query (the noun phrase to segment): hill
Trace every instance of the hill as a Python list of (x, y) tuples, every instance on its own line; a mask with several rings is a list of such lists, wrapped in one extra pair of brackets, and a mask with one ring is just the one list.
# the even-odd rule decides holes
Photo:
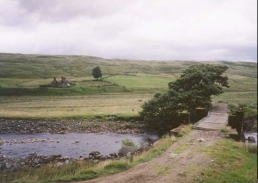
[[(33, 55), (0, 53), (0, 78), (14, 78), (25, 79), (29, 78), (42, 79), (65, 76), (68, 78), (83, 77), (91, 77), (91, 71), (96, 66), (100, 66), (104, 76), (105, 75), (138, 74), (147, 74), (154, 75), (171, 74), (180, 73), (189, 66), (195, 64), (199, 64), (202, 62), (192, 61), (157, 61), (129, 60), (109, 59), (105, 59), (97, 57), (85, 56), (70, 56), (58, 55), (54, 56), (48, 55)], [(212, 64), (220, 64), (227, 65), (229, 68), (228, 73), (234, 75), (239, 75), (253, 78), (257, 78), (257, 63), (245, 62), (235, 62), (220, 61), (216, 62), (205, 62)]]
[[(90, 118), (93, 116), (108, 116), (113, 115), (126, 117), (137, 116), (141, 108), (142, 103), (146, 101), (152, 97), (154, 93), (167, 91), (169, 82), (174, 81), (179, 77), (182, 71), (191, 65), (205, 63), (227, 65), (229, 68), (226, 74), (228, 75), (230, 88), (226, 89), (224, 94), (213, 98), (214, 103), (220, 101), (228, 103), (231, 107), (236, 108), (240, 102), (256, 112), (257, 106), (257, 63), (243, 62), (230, 62), (224, 61), (212, 62), (182, 61), (154, 61), (130, 60), (108, 59), (87, 56), (41, 55), (35, 55), (13, 54), (0, 53), (0, 117), (39, 118)], [(41, 88), (38, 86), (50, 83), (55, 76), (59, 80), (64, 77), (73, 84), (70, 88)], [(103, 76), (103, 81), (94, 81), (91, 74), (92, 70), (95, 66), (100, 66)]]

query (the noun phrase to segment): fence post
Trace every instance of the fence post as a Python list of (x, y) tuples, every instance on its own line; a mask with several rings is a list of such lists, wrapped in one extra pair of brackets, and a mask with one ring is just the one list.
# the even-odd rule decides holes
[(191, 122), (190, 117), (190, 113), (188, 112), (182, 112), (180, 113), (180, 117), (181, 119), (183, 124), (190, 124)]
[(197, 108), (196, 109), (196, 122), (207, 116), (206, 111), (206, 109), (204, 108), (199, 107)]

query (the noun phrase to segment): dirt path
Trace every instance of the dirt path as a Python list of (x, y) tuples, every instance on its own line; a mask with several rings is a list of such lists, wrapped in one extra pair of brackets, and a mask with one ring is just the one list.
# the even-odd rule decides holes
[[(223, 105), (220, 105), (215, 107), (214, 115), (209, 115), (205, 122), (206, 127), (209, 127), (210, 122), (211, 131), (205, 128), (205, 130), (194, 130), (189, 134), (175, 143), (162, 154), (158, 157), (150, 161), (145, 163), (139, 164), (126, 171), (117, 174), (106, 176), (91, 180), (87, 181), (83, 181), (79, 183), (163, 183), (186, 183), (193, 182), (193, 179), (198, 177), (194, 171), (194, 167), (198, 165), (204, 167), (204, 168), (214, 161), (204, 152), (200, 152), (199, 149), (205, 147), (212, 146), (220, 136), (220, 131), (217, 127), (217, 124), (225, 124), (225, 118), (227, 110), (226, 111), (227, 106)], [(212, 128), (215, 124), (216, 129)], [(223, 116), (223, 118), (219, 117)]]
[[(220, 135), (219, 131), (209, 131), (193, 130), (190, 134), (185, 137), (174, 144), (166, 151), (160, 156), (156, 158), (151, 161), (145, 163), (139, 164), (128, 170), (117, 174), (106, 176), (91, 180), (87, 181), (83, 181), (79, 183), (158, 183), (162, 182), (167, 183), (173, 183), (171, 182), (181, 183), (192, 182), (191, 180), (196, 176), (189, 170), (196, 165), (200, 165), (205, 166), (212, 162), (212, 159), (208, 157), (206, 153), (201, 153), (197, 150), (201, 147), (212, 146)], [(177, 152), (179, 148), (183, 148), (184, 150), (176, 155), (174, 152)]]

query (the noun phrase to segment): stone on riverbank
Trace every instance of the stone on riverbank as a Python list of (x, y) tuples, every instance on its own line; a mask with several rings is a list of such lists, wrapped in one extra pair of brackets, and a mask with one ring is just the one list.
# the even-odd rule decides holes
[(133, 154), (137, 151), (137, 148), (132, 146), (122, 146), (122, 147), (118, 152), (118, 156), (121, 157), (126, 157), (129, 152)]
[(129, 128), (125, 128), (125, 124), (129, 123), (124, 121), (117, 122), (109, 121), (105, 121), (105, 123), (99, 122), (82, 120), (80, 121), (64, 121), (66, 120), (54, 121), (51, 120), (47, 121), (42, 120), (22, 119), (0, 119), (0, 134), (7, 134), (11, 133), (16, 134), (23, 134), (46, 133), (52, 133), (63, 134), (71, 132), (80, 133), (107, 133), (130, 134), (135, 134), (144, 133), (143, 129), (141, 129), (140, 124), (136, 122), (131, 124)]

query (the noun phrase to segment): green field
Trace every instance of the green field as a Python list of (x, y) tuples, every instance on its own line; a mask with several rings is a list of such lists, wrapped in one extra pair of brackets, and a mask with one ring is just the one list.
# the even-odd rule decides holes
[(140, 107), (143, 102), (148, 100), (153, 95), (145, 94), (139, 94), (135, 95), (101, 95), (79, 96), (40, 96), (42, 97), (35, 96), (7, 97), (0, 97), (1, 102), (0, 105), (0, 117), (31, 118), (57, 118), (91, 118), (95, 115), (102, 116), (110, 115), (125, 116), (133, 116), (138, 115), (138, 113), (141, 109)]
[[(141, 104), (151, 98), (154, 93), (167, 91), (169, 82), (174, 81), (179, 77), (181, 72), (191, 65), (205, 63), (227, 65), (229, 68), (226, 74), (228, 76), (230, 88), (225, 88), (225, 93), (220, 96), (213, 97), (214, 102), (227, 102), (234, 107), (240, 103), (251, 109), (257, 110), (257, 63), (237, 62), (228, 62), (224, 61), (216, 62), (164, 61), (151, 61), (107, 59), (85, 56), (58, 56), (36, 55), (8, 54), (0, 54), (0, 117), (29, 118), (92, 118), (97, 115), (105, 116), (109, 115), (126, 116), (137, 116), (141, 108)], [(66, 77), (73, 85), (69, 88), (41, 88), (38, 86), (50, 83), (55, 76), (59, 81), (61, 77)], [(100, 66), (103, 76), (103, 81), (94, 81), (91, 72), (95, 66)]]

